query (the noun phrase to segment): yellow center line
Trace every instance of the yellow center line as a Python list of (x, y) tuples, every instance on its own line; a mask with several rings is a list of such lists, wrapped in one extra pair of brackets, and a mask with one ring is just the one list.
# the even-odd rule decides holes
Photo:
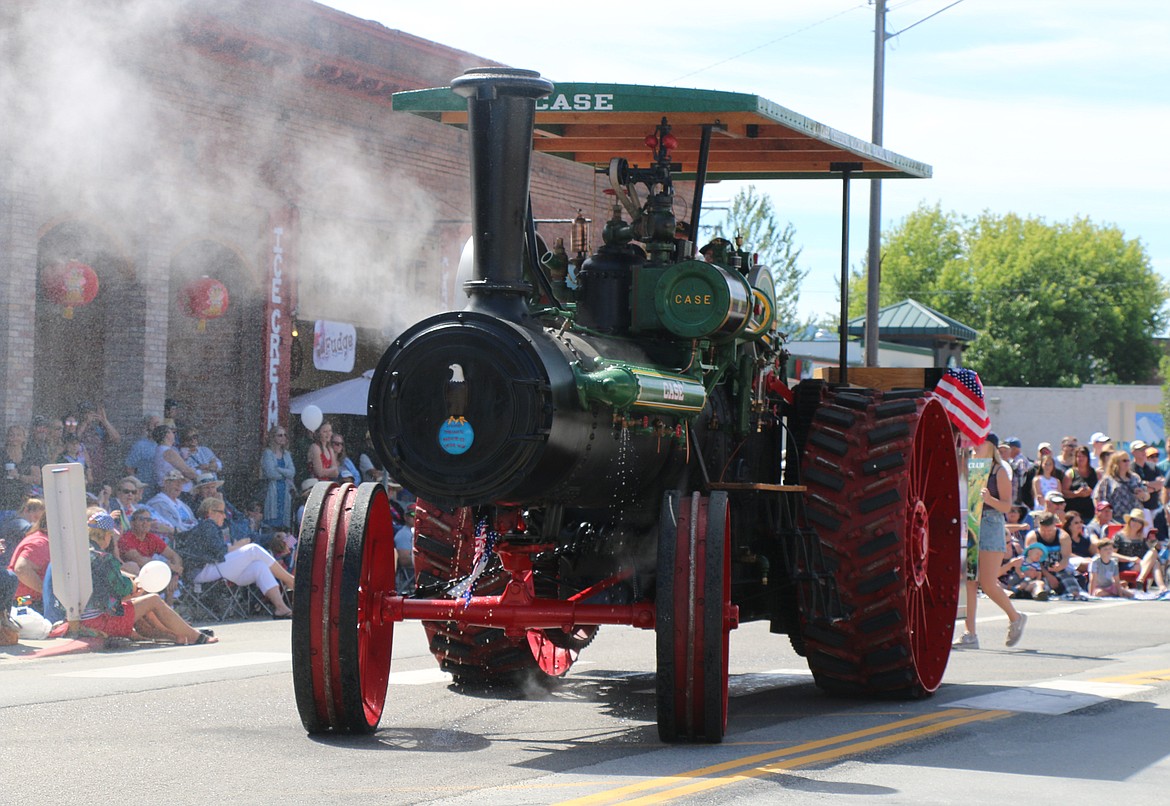
[[(945, 709), (935, 713), (922, 715), (853, 732), (741, 758), (673, 775), (656, 778), (559, 803), (555, 806), (594, 806), (620, 802), (624, 804), (657, 804), (781, 771), (849, 756), (931, 735), (970, 723), (1000, 719), (1012, 715), (1012, 711), (998, 710)], [(1109, 677), (1094, 678), (1092, 682), (1113, 683), (1170, 682), (1170, 669), (1159, 669)], [(640, 793), (648, 793), (630, 801), (623, 798)], [(765, 742), (743, 742), (744, 746)]]
[(624, 802), (628, 806), (662, 803), (689, 795), (790, 769), (857, 754), (934, 734), (972, 722), (992, 720), (1010, 716), (1012, 712), (1004, 711), (974, 711), (964, 716), (845, 746), (775, 762), (712, 779), (707, 779)]
[(1170, 669), (1163, 669), (1159, 670), (1146, 671), (1117, 676), (1094, 678), (1092, 682), (1123, 683), (1131, 683), (1135, 684), (1145, 682), (1165, 682), (1170, 680)]
[(938, 712), (918, 716), (782, 749), (753, 755), (690, 771), (653, 779), (560, 803), (558, 806), (591, 806), (595, 804), (609, 803), (628, 795), (669, 786), (747, 766), (815, 750), (833, 745), (849, 742), (918, 725), (945, 720), (973, 713), (968, 709), (946, 709)]

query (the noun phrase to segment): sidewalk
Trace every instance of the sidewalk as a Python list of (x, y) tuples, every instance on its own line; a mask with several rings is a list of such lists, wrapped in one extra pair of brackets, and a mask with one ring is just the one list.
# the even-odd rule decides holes
[[(99, 637), (73, 638), (65, 637), (61, 638), (41, 640), (37, 641), (22, 639), (16, 644), (8, 646), (0, 646), (0, 665), (7, 661), (49, 657), (62, 655), (105, 650), (107, 639)], [(132, 646), (135, 642), (127, 642)]]
[[(0, 668), (7, 662), (93, 652), (106, 653), (123, 653), (131, 650), (172, 646), (176, 645), (167, 641), (133, 640), (128, 638), (79, 636), (40, 640), (21, 639), (14, 645), (0, 646)], [(230, 617), (222, 621), (216, 619), (195, 617), (185, 608), (178, 612), (196, 629), (216, 628), (230, 624), (268, 621), (267, 617), (258, 612), (249, 613), (247, 617), (236, 618)], [(245, 614), (245, 604), (237, 604), (235, 613)]]
[(16, 645), (0, 646), (0, 666), (7, 662), (91, 652), (120, 653), (130, 650), (170, 646), (175, 644), (163, 641), (141, 640), (113, 637), (64, 637), (41, 640), (20, 639)]

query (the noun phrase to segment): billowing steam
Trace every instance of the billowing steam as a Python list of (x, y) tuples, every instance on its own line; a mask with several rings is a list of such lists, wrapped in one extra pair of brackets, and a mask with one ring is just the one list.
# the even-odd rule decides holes
[[(36, 228), (65, 218), (88, 221), (109, 235), (133, 268), (148, 244), (151, 253), (168, 255), (192, 239), (213, 239), (237, 251), (254, 271), (245, 291), (262, 294), (264, 229), (269, 212), (290, 204), (300, 210), (299, 265), (303, 316), (335, 319), (393, 332), (442, 306), (442, 253), (432, 244), (438, 201), (418, 186), (397, 142), (395, 116), (386, 105), (349, 97), (306, 79), (303, 65), (285, 55), (269, 60), (218, 58), (214, 47), (199, 47), (202, 21), (245, 29), (257, 16), (286, 13), (281, 4), (238, 2), (177, 3), (172, 0), (44, 0), (6, 4), (0, 15), (0, 160), (12, 191), (24, 193), (36, 212)], [(449, 201), (442, 210), (444, 220), (467, 220), (466, 209), (451, 209)], [(345, 107), (344, 114), (332, 115), (334, 103)], [(460, 240), (449, 247), (456, 261)]]
[(174, 27), (169, 10), (177, 7), (166, 3), (25, 3), (9, 4), (3, 13), (2, 37), (5, 68), (0, 73), (0, 114), (5, 122), (0, 129), (0, 148), (13, 167), (18, 181), (29, 182), (40, 196), (46, 213), (53, 214), (66, 204), (70, 210), (124, 215), (130, 209), (125, 185), (137, 185), (136, 194), (144, 191), (142, 176), (151, 169), (152, 149), (158, 138), (158, 122), (143, 80), (132, 65), (141, 35)]

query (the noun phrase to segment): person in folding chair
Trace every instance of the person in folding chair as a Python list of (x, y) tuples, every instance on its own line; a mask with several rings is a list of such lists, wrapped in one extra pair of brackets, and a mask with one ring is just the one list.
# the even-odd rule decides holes
[(206, 583), (222, 578), (238, 585), (255, 585), (273, 607), (273, 618), (285, 619), (292, 617), (292, 611), (284, 601), (280, 583), (290, 590), (294, 588), (294, 578), (265, 548), (244, 538), (228, 544), (224, 534), (226, 508), (222, 498), (206, 498), (200, 503), (198, 514), (201, 520), (195, 528), (180, 536), (178, 551), (184, 562), (188, 579), (195, 583)]

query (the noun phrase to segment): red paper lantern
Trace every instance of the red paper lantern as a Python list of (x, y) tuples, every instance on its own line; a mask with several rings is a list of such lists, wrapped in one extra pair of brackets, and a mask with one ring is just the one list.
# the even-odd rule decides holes
[(42, 284), (45, 294), (50, 301), (65, 308), (63, 314), (66, 319), (72, 319), (74, 307), (91, 303), (100, 289), (97, 275), (92, 267), (77, 260), (70, 260), (65, 263), (46, 268), (42, 273)]
[(216, 279), (204, 276), (188, 284), (180, 293), (179, 303), (182, 310), (188, 316), (198, 319), (197, 329), (201, 332), (205, 331), (207, 320), (221, 317), (227, 312), (230, 302), (228, 289), (223, 283)]

